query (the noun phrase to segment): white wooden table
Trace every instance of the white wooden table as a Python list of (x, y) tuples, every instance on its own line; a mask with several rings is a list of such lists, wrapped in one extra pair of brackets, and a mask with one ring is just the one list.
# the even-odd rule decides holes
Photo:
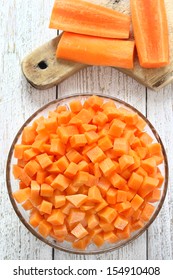
[[(168, 86), (156, 93), (151, 91), (125, 75), (112, 68), (105, 67), (89, 67), (70, 78), (58, 86), (46, 91), (39, 91), (31, 87), (22, 75), (20, 63), (23, 57), (37, 47), (56, 35), (56, 31), (48, 29), (50, 13), (54, 0), (8, 0), (1, 0), (0, 15), (0, 123), (0, 184), (0, 259), (101, 259), (173, 259), (173, 192), (172, 188), (173, 184), (173, 84)], [(159, 133), (165, 146), (168, 157), (170, 174), (168, 191), (164, 205), (159, 215), (148, 231), (135, 241), (129, 245), (119, 250), (101, 255), (91, 256), (84, 256), (69, 254), (51, 248), (35, 238), (21, 223), (15, 213), (8, 197), (5, 179), (5, 166), (9, 148), (14, 137), (20, 127), (29, 116), (41, 106), (54, 99), (65, 95), (85, 92), (98, 93), (105, 93), (119, 98), (128, 102), (139, 110), (148, 117)]]

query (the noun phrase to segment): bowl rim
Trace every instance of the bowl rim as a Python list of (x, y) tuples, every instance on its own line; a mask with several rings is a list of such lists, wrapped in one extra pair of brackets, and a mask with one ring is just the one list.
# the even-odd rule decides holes
[[(28, 230), (30, 232), (36, 237), (43, 242), (53, 248), (59, 250), (69, 253), (81, 255), (91, 255), (102, 254), (114, 251), (123, 247), (131, 243), (145, 232), (150, 226), (154, 221), (158, 215), (163, 205), (166, 195), (168, 187), (169, 176), (169, 172), (168, 161), (165, 149), (162, 141), (159, 135), (154, 127), (148, 119), (137, 109), (125, 101), (118, 98), (103, 94), (91, 93), (87, 93), (67, 95), (63, 97), (55, 99), (47, 103), (34, 112), (23, 124), (18, 131), (10, 147), (7, 159), (6, 166), (6, 183), (9, 197), (14, 210), (20, 220), (23, 224)], [(106, 98), (125, 106), (138, 114), (141, 118), (145, 120), (146, 124), (148, 125), (155, 137), (158, 143), (160, 143), (164, 159), (164, 171), (165, 175), (162, 195), (160, 200), (154, 213), (149, 221), (145, 224), (143, 228), (127, 240), (125, 239), (122, 243), (117, 246), (109, 248), (105, 248), (101, 250), (99, 249), (92, 252), (82, 251), (77, 251), (64, 248), (53, 243), (47, 239), (43, 237), (35, 230), (31, 226), (25, 219), (22, 215), (18, 208), (17, 204), (12, 194), (12, 189), (10, 177), (10, 171), (11, 163), (13, 155), (14, 147), (20, 136), (25, 126), (27, 126), (39, 113), (43, 111), (50, 106), (60, 102), (68, 100), (70, 98), (75, 98), (81, 97), (85, 98), (96, 95), (102, 98)]]

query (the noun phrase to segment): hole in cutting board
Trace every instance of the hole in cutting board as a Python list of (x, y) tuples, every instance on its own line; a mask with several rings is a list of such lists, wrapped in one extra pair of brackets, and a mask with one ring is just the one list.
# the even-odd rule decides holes
[(37, 66), (41, 69), (42, 69), (42, 70), (47, 68), (48, 67), (47, 63), (43, 60), (44, 61), (40, 61)]

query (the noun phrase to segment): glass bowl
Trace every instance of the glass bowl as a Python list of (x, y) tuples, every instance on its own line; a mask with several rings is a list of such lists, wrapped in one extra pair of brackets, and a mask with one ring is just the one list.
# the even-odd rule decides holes
[(16, 163), (16, 159), (14, 157), (14, 148), (15, 144), (19, 144), (21, 140), (21, 135), (24, 127), (33, 123), (33, 121), (41, 116), (47, 117), (49, 111), (54, 111), (58, 106), (63, 105), (67, 106), (69, 108), (69, 103), (73, 100), (79, 100), (83, 102), (90, 96), (94, 94), (83, 94), (79, 95), (68, 96), (64, 98), (58, 99), (51, 102), (42, 107), (33, 114), (23, 125), (18, 132), (13, 141), (10, 149), (7, 161), (6, 170), (6, 179), (8, 191), (9, 196), (14, 209), (16, 213), (21, 221), (26, 227), (30, 232), (42, 241), (47, 244), (54, 248), (70, 253), (81, 254), (95, 254), (108, 252), (119, 248), (131, 242), (141, 235), (150, 226), (157, 216), (163, 204), (166, 195), (168, 183), (168, 165), (166, 153), (162, 142), (157, 132), (147, 118), (136, 109), (132, 106), (123, 101), (112, 97), (96, 94), (104, 99), (104, 101), (108, 101), (112, 100), (116, 105), (118, 107), (123, 107), (133, 112), (136, 112), (146, 123), (145, 131), (153, 138), (154, 142), (158, 142), (161, 146), (164, 159), (162, 164), (158, 165), (164, 177), (164, 181), (161, 188), (161, 197), (159, 201), (152, 204), (155, 206), (155, 210), (150, 219), (144, 226), (144, 227), (132, 233), (129, 239), (125, 239), (113, 244), (104, 243), (104, 245), (99, 248), (93, 244), (91, 244), (84, 250), (78, 250), (73, 248), (70, 243), (65, 241), (61, 242), (56, 242), (53, 238), (49, 237), (45, 238), (38, 233), (38, 231), (29, 224), (29, 213), (23, 209), (21, 205), (17, 203), (13, 197), (12, 193), (20, 188), (17, 180), (14, 177), (12, 173), (12, 166)]

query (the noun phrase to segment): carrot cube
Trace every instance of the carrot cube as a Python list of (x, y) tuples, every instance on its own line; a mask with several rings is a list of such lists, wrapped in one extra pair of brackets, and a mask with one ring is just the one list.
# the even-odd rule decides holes
[(87, 196), (82, 194), (75, 194), (77, 195), (72, 195), (66, 196), (66, 199), (71, 202), (74, 206), (78, 208), (79, 207), (87, 200)]
[(127, 200), (127, 198), (128, 192), (121, 190), (117, 190), (117, 203), (122, 202), (128, 201)]
[(64, 173), (64, 175), (70, 178), (73, 178), (76, 174), (77, 173), (79, 168), (77, 164), (73, 162), (70, 162), (70, 165), (69, 163)]
[(90, 200), (91, 201), (97, 203), (101, 202), (102, 200), (102, 196), (98, 187), (97, 186), (93, 186), (89, 188), (88, 193), (88, 197)]
[(115, 172), (115, 173), (112, 174), (109, 178), (110, 181), (114, 188), (121, 189), (125, 186), (127, 182), (126, 181), (125, 179), (120, 176), (120, 175)]
[(110, 133), (108, 134), (114, 137), (120, 137), (122, 135), (126, 125), (124, 122), (118, 119), (114, 119), (111, 125), (108, 133)]
[(13, 192), (13, 196), (15, 200), (19, 203), (21, 203), (25, 201), (29, 198), (30, 198), (31, 192), (31, 190), (28, 186), (27, 188), (16, 190), (18, 191)]
[(55, 189), (59, 189), (60, 191), (64, 191), (69, 185), (71, 181), (71, 180), (64, 176), (65, 175), (59, 174), (58, 175), (51, 184), (51, 186)]
[(106, 158), (106, 157), (102, 150), (97, 146), (95, 147), (94, 148), (90, 150), (86, 153), (89, 159), (94, 163), (99, 162)]
[(62, 212), (62, 211), (58, 209), (54, 209), (51, 214), (48, 218), (47, 220), (50, 224), (55, 225), (63, 225), (64, 223), (65, 216)]
[(45, 200), (43, 200), (40, 206), (39, 210), (44, 213), (49, 214), (51, 214), (52, 210), (52, 205), (53, 207), (52, 203)]
[(29, 223), (35, 228), (40, 224), (41, 220), (43, 220), (43, 216), (40, 214), (38, 210), (34, 210), (29, 219)]
[(99, 247), (103, 245), (104, 241), (103, 235), (101, 232), (100, 234), (96, 234), (93, 238), (93, 241), (97, 247)]
[(41, 183), (40, 195), (46, 197), (52, 197), (53, 195), (54, 190), (50, 185), (43, 183), (42, 185)]
[(136, 211), (143, 203), (144, 201), (144, 199), (137, 194), (136, 194), (132, 200), (131, 203), (132, 208)]
[(50, 152), (54, 154), (63, 156), (65, 153), (65, 146), (63, 142), (62, 144), (62, 142), (59, 138), (55, 139), (57, 138), (53, 139), (51, 139), (51, 143)]
[(51, 224), (49, 223), (45, 220), (41, 220), (38, 227), (38, 231), (42, 236), (46, 238), (49, 234), (52, 228)]
[(104, 221), (108, 223), (112, 223), (113, 221), (117, 216), (117, 211), (113, 208), (107, 206), (107, 207), (100, 211), (99, 212), (98, 214), (100, 218), (104, 220)]
[(128, 224), (128, 220), (120, 216), (118, 216), (115, 221), (114, 223), (114, 227), (117, 229), (124, 230), (124, 229)]
[(69, 162), (67, 158), (65, 157), (67, 156), (62, 156), (57, 162), (56, 160), (56, 164), (60, 171), (63, 172), (66, 170), (69, 165)]
[(83, 227), (81, 223), (77, 224), (77, 225), (71, 232), (73, 235), (79, 239), (80, 239), (86, 236), (87, 234), (88, 236), (88, 231)]
[(159, 182), (160, 181), (156, 178), (154, 178), (147, 176), (146, 176), (143, 181), (142, 185), (141, 186), (138, 190), (138, 194), (143, 198), (146, 196), (152, 191), (156, 188)]
[(42, 154), (41, 154), (36, 157), (39, 163), (43, 169), (44, 169), (51, 165), (52, 163), (52, 162), (49, 157), (46, 153)]
[(155, 207), (153, 205), (146, 203), (145, 207), (144, 207), (142, 212), (140, 218), (141, 219), (144, 221), (148, 221), (151, 217), (155, 209)]
[(125, 154), (127, 155), (129, 150), (129, 146), (128, 141), (124, 138), (115, 138), (114, 143), (113, 149), (117, 157), (120, 156), (124, 155)]
[(115, 164), (114, 163), (110, 158), (107, 158), (105, 159), (99, 163), (99, 166), (103, 173), (106, 177), (111, 175), (111, 174), (116, 168)]
[(110, 187), (107, 192), (106, 195), (106, 199), (109, 204), (116, 204), (117, 198), (117, 190), (114, 188)]
[(74, 149), (70, 149), (66, 154), (66, 156), (70, 162), (75, 162), (76, 164), (80, 162), (83, 158), (79, 152), (78, 152)]
[(40, 168), (40, 165), (34, 160), (29, 160), (31, 161), (27, 162), (24, 168), (24, 170), (27, 174), (29, 177), (33, 177), (37, 172)]
[(128, 184), (129, 188), (131, 188), (133, 190), (137, 191), (140, 187), (142, 184), (143, 180), (143, 176), (140, 175), (135, 172), (133, 172), (132, 175), (131, 174), (129, 181), (128, 179)]
[(119, 160), (119, 165), (122, 172), (132, 165), (133, 163), (134, 165), (134, 158), (132, 156), (128, 155), (124, 155), (120, 157)]
[(112, 148), (113, 146), (112, 142), (107, 134), (106, 136), (105, 136), (102, 138), (98, 140), (98, 147), (100, 147), (103, 152), (108, 150)]
[(94, 143), (98, 141), (99, 137), (99, 136), (94, 130), (90, 130), (92, 131), (85, 132), (85, 136), (87, 141), (89, 145)]
[(85, 145), (87, 142), (87, 140), (84, 134), (76, 134), (72, 136), (71, 135), (70, 142), (72, 148), (76, 148), (85, 146)]
[(63, 206), (64, 205), (65, 205), (66, 200), (65, 195), (55, 195), (54, 200), (54, 206), (55, 208), (59, 208)]
[(88, 228), (92, 229), (96, 227), (98, 224), (99, 226), (99, 218), (95, 215), (93, 214), (89, 216), (87, 220), (88, 224)]

